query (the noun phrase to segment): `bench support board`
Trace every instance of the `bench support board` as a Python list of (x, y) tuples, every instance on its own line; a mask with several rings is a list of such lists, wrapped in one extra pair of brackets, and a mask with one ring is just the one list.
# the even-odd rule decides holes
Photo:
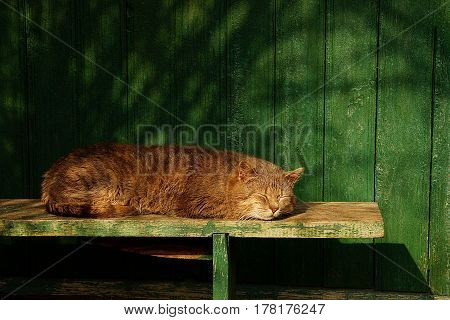
[(229, 235), (224, 233), (213, 234), (213, 300), (224, 300), (233, 299), (234, 295), (234, 270), (231, 257), (230, 242)]

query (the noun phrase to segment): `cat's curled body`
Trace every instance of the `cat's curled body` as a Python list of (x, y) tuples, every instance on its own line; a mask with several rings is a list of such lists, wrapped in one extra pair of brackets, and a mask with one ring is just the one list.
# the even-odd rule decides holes
[(220, 151), (191, 146), (141, 146), (113, 144), (100, 144), (75, 150), (57, 161), (44, 176), (41, 199), (45, 203), (47, 211), (56, 215), (87, 217), (114, 217), (149, 213), (162, 214), (170, 214), (182, 217), (236, 219), (255, 219), (270, 220), (294, 210), (296, 199), (292, 188), (303, 172), (303, 167), (287, 173), (273, 163), (239, 153), (228, 151)]

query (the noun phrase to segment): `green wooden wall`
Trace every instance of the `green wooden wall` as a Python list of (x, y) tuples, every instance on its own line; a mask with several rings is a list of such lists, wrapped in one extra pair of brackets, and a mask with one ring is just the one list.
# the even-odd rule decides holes
[[(218, 147), (242, 150), (275, 161), (288, 170), (305, 164), (308, 173), (297, 187), (298, 196), (304, 201), (378, 201), (386, 224), (386, 237), (376, 240), (237, 240), (239, 281), (311, 286), (370, 288), (399, 291), (429, 291), (449, 295), (448, 223), (448, 138), (450, 25), (449, 4), (444, 0), (375, 0), (369, 1), (345, 0), (194, 0), (112, 1), (1, 0), (0, 8), (0, 197), (38, 197), (41, 176), (53, 161), (76, 146), (102, 141), (138, 142), (138, 125), (228, 125), (225, 138), (218, 142)], [(239, 125), (254, 125), (257, 129), (273, 125), (292, 134), (278, 136), (275, 131), (261, 139), (240, 137)], [(166, 143), (169, 137), (159, 136), (157, 142)]]

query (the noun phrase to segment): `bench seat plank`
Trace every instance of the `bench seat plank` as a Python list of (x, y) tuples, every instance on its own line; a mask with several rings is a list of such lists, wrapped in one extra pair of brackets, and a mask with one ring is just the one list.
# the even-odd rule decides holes
[(119, 218), (97, 219), (60, 217), (46, 213), (44, 207), (40, 201), (35, 199), (8, 199), (0, 201), (0, 235), (5, 236), (75, 236), (98, 237), (208, 237), (215, 233), (226, 233), (234, 237), (263, 238), (369, 238), (382, 237), (384, 233), (383, 220), (377, 204), (373, 202), (308, 202), (299, 205), (294, 214), (286, 218), (274, 221), (249, 220), (245, 221), (215, 220), (179, 218), (153, 214)]

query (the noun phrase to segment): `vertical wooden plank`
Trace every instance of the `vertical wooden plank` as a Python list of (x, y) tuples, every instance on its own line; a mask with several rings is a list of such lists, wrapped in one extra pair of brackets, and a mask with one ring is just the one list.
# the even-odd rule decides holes
[[(175, 49), (175, 1), (141, 1), (129, 0), (127, 4), (127, 29), (128, 51), (128, 80), (130, 87), (128, 91), (129, 119), (129, 135), (131, 143), (170, 143), (168, 135), (161, 130), (163, 125), (176, 123), (175, 110), (176, 99), (175, 94), (175, 74), (174, 69)], [(158, 131), (153, 131), (149, 126), (153, 126)], [(152, 134), (151, 138), (147, 139), (146, 134)]]
[(376, 247), (380, 254), (375, 255), (376, 261), (376, 287), (385, 290), (398, 290), (421, 291), (426, 290), (426, 278), (428, 266), (428, 232), (430, 172), (431, 118), (432, 32), (430, 24), (425, 21), (418, 23), (431, 9), (428, 2), (404, 1), (381, 1), (380, 22), (379, 81), (378, 98), (376, 172), (376, 197), (383, 215), (385, 224), (385, 237), (376, 241)]
[(124, 7), (124, 1), (94, 1), (82, 0), (77, 2), (77, 24), (80, 35), (79, 47), (84, 57), (80, 57), (79, 76), (79, 119), (79, 134), (80, 144), (84, 145), (107, 141), (126, 142), (128, 127), (126, 72), (126, 57), (125, 53), (126, 43), (123, 35), (126, 31)]
[[(307, 171), (295, 188), (299, 201), (321, 201), (323, 193), (323, 124), (324, 40), (324, 1), (290, 1), (278, 0), (277, 4), (276, 21), (276, 86), (275, 125), (280, 135), (275, 138), (276, 148), (275, 159), (277, 163), (287, 170), (305, 166)], [(294, 284), (312, 286), (321, 285), (323, 280), (322, 240), (313, 240), (299, 239), (293, 240), (281, 239), (276, 242), (277, 263), (276, 268), (277, 282), (281, 284)]]
[[(226, 79), (225, 42), (226, 26), (224, 14), (225, 3), (220, 1), (201, 2), (192, 0), (142, 4), (138, 2), (131, 2), (129, 6), (130, 17), (129, 27), (131, 31), (129, 38), (129, 74), (131, 86), (148, 98), (130, 91), (130, 104), (134, 120), (132, 120), (132, 131), (139, 125), (154, 125), (161, 136), (154, 139), (156, 143), (191, 143), (212, 144), (202, 138), (201, 126), (224, 124), (226, 120)], [(145, 30), (153, 30), (154, 37), (145, 37)], [(142, 67), (144, 63), (151, 74), (143, 74)], [(186, 136), (185, 133), (194, 133), (191, 129), (198, 132), (200, 136), (192, 135)], [(222, 146), (226, 143), (222, 141), (212, 147)], [(205, 130), (216, 130), (210, 127)], [(161, 129), (166, 126), (167, 131)]]
[(27, 9), (29, 18), (36, 23), (28, 23), (28, 67), (29, 86), (28, 90), (30, 126), (30, 163), (31, 197), (40, 197), (40, 186), (42, 175), (56, 159), (71, 150), (76, 144), (77, 129), (76, 114), (77, 116), (75, 91), (76, 83), (76, 53), (70, 48), (74, 46), (75, 33), (74, 28), (74, 2), (61, 6), (57, 1), (47, 0), (43, 1), (27, 1)]
[[(435, 33), (433, 73), (433, 137), (432, 142), (430, 212), (429, 249), (429, 284), (434, 294), (449, 295), (450, 277), (450, 262), (448, 249), (450, 230), (450, 225), (448, 217), (449, 152), (448, 132), (450, 96), (450, 79), (449, 75), (450, 65), (449, 61), (450, 47), (450, 17), (447, 3), (447, 11), (443, 6), (435, 15)], [(438, 8), (443, 5), (444, 1), (435, 1), (433, 7)]]
[(234, 295), (233, 292), (232, 269), (230, 257), (231, 256), (230, 247), (230, 240), (228, 234), (213, 234), (213, 300), (227, 300), (232, 299)]
[(225, 1), (210, 0), (206, 1), (191, 0), (185, 1), (177, 1), (176, 16), (176, 54), (175, 59), (176, 85), (176, 114), (182, 124), (189, 125), (198, 135), (189, 134), (185, 129), (180, 135), (178, 143), (189, 144), (197, 143), (211, 145), (215, 147), (225, 147), (225, 141), (209, 141), (206, 131), (210, 132), (215, 136), (217, 125), (226, 123), (226, 61), (225, 42), (226, 30)]
[[(374, 197), (374, 162), (375, 140), (376, 90), (377, 5), (377, 1), (351, 1), (329, 0), (327, 5), (326, 62), (325, 111), (325, 142), (324, 201), (372, 201)], [(373, 251), (361, 242), (371, 243), (371, 240), (326, 240), (324, 261), (325, 265), (325, 285), (335, 287), (373, 287)]]
[(28, 135), (26, 87), (26, 44), (25, 19), (21, 17), (19, 13), (23, 14), (24, 10), (22, 1), (15, 0), (0, 5), (0, 46), (0, 93), (0, 165), (1, 171), (0, 198), (15, 198), (26, 197), (28, 193)]
[[(23, 2), (18, 0), (10, 0), (6, 4), (0, 3), (0, 128), (0, 167), (1, 173), (0, 198), (14, 198), (27, 197), (29, 192), (28, 169), (28, 132), (26, 86), (26, 40), (25, 19), (21, 17), (19, 13), (24, 14)], [(19, 266), (13, 266), (16, 272), (23, 271), (27, 261), (23, 253), (26, 248), (19, 242), (7, 237), (1, 237), (0, 242), (0, 250), (3, 257), (8, 257), (8, 261), (0, 262), (0, 274), (8, 274), (13, 270), (11, 261), (17, 261)]]
[[(77, 90), (77, 63), (80, 57), (76, 52), (77, 34), (75, 18), (76, 14), (76, 6), (74, 1), (63, 6), (57, 1), (52, 0), (36, 1), (24, 0), (25, 10), (28, 18), (26, 26), (27, 30), (27, 97), (28, 101), (30, 197), (40, 198), (42, 175), (57, 159), (72, 150), (77, 144), (78, 131), (77, 118), (78, 113)], [(32, 272), (36, 262), (32, 260), (32, 253), (36, 248), (30, 243), (23, 254), (28, 260), (26, 264), (27, 272)], [(58, 240), (58, 246), (62, 246), (71, 240)], [(44, 240), (38, 247), (45, 247), (51, 245)], [(43, 252), (43, 259), (47, 258), (49, 253)]]
[[(274, 17), (275, 4), (273, 0), (260, 1), (252, 0), (250, 1), (230, 1), (228, 8), (227, 21), (229, 93), (229, 104), (227, 110), (227, 114), (229, 129), (229, 140), (227, 147), (231, 149), (274, 161), (274, 144), (271, 129), (274, 123), (274, 25), (273, 21)], [(275, 261), (274, 241), (269, 239), (237, 239), (237, 262), (246, 261), (238, 266), (238, 276), (247, 282), (273, 282)]]
[[(228, 62), (230, 98), (228, 109), (228, 122), (230, 126), (229, 147), (240, 151), (273, 161), (273, 141), (266, 135), (274, 123), (274, 30), (274, 12), (275, 8), (273, 0), (249, 1), (245, 2), (231, 1), (228, 16), (228, 35), (229, 43)], [(246, 129), (256, 134), (240, 134)]]

